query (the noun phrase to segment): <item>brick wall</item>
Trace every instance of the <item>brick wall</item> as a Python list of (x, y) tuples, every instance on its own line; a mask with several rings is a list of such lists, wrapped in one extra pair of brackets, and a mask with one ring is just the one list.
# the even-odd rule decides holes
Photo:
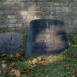
[(29, 22), (32, 20), (37, 19), (41, 19), (39, 18), (43, 19), (47, 18), (52, 19), (59, 19), (64, 21), (65, 23), (66, 28), (67, 32), (72, 32), (76, 30), (77, 26), (77, 0), (0, 0), (0, 28), (5, 28), (9, 27), (7, 28), (13, 28), (11, 29), (16, 28), (22, 29), (21, 28), (25, 27), (25, 28), (29, 26)]

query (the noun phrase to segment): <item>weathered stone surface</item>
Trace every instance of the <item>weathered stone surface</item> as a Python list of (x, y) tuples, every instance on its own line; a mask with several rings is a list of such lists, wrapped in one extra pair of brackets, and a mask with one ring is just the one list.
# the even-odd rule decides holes
[[(6, 25), (7, 25), (11, 23), (17, 23), (19, 22), (20, 24), (24, 23), (26, 28), (27, 26), (28, 28), (28, 26), (30, 22), (31, 21), (35, 19), (49, 19), (47, 18), (52, 19), (52, 18), (55, 19), (59, 19), (64, 21), (65, 22), (66, 30), (68, 33), (75, 31), (75, 30), (77, 23), (73, 23), (72, 21), (77, 20), (77, 0), (0, 0), (0, 28), (1, 26), (2, 28), (1, 22), (2, 23), (4, 24), (5, 22), (5, 25), (5, 26), (2, 26), (5, 27), (7, 26)], [(15, 17), (9, 17), (7, 16), (9, 15), (13, 15)], [(68, 25), (69, 27), (69, 32), (68, 29)], [(9, 20), (8, 18), (9, 18), (11, 19)], [(73, 27), (75, 28), (70, 28)], [(66, 22), (67, 20), (67, 24)], [(2, 21), (3, 19), (3, 22)]]
[(22, 45), (22, 41), (23, 37), (22, 34), (13, 32), (8, 32), (6, 33), (1, 33), (0, 36), (0, 53), (4, 54), (2, 53), (10, 54), (14, 54), (18, 52), (19, 52), (20, 49)]
[(59, 20), (45, 19), (38, 19), (40, 20), (35, 20), (31, 21), (29, 31), (27, 43), (27, 48), (26, 55), (30, 55), (28, 56), (32, 55), (33, 57), (33, 55), (38, 56), (36, 55), (51, 54), (57, 54), (61, 52), (62, 52), (69, 47), (68, 42), (67, 35), (65, 31), (65, 29), (64, 22)]

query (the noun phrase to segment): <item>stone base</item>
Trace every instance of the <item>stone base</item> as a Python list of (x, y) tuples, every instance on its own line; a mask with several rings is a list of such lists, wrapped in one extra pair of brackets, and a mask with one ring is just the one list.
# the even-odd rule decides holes
[(6, 33), (1, 33), (0, 36), (0, 53), (5, 54), (14, 54), (18, 52), (19, 52), (20, 49), (22, 45), (23, 35), (19, 33), (12, 32), (8, 32)]

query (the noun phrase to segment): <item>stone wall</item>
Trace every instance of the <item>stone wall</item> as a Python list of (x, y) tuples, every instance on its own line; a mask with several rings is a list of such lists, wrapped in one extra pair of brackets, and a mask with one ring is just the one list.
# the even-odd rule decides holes
[(28, 27), (29, 26), (29, 22), (32, 20), (37, 19), (59, 19), (64, 21), (65, 23), (66, 29), (68, 33), (71, 32), (75, 31), (77, 27), (77, 0), (0, 0), (0, 28), (6, 28), (4, 29), (8, 28), (11, 29), (11, 27), (14, 31), (14, 28), (18, 28), (20, 31), (22, 27), (23, 29)]

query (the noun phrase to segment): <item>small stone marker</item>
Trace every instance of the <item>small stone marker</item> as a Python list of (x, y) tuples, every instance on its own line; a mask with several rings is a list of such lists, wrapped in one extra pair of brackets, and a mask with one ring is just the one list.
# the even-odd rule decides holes
[(27, 45), (26, 55), (31, 56), (35, 56), (49, 54), (60, 54), (58, 53), (62, 52), (69, 47), (67, 36), (66, 31), (65, 33), (65, 29), (64, 22), (59, 20), (56, 20), (52, 19), (54, 20), (50, 19), (37, 19), (39, 20), (35, 20), (31, 21), (28, 34)]
[(20, 49), (22, 45), (23, 35), (20, 33), (11, 32), (7, 32), (5, 33), (1, 33), (0, 36), (0, 53), (5, 54), (14, 54), (18, 52), (19, 52)]

